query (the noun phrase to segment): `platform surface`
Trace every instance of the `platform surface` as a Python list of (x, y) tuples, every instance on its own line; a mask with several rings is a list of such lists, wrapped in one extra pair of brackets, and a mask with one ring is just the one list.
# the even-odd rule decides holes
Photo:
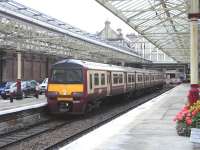
[(200, 150), (199, 145), (195, 145), (189, 141), (189, 138), (187, 137), (178, 136), (175, 128), (176, 124), (173, 119), (178, 111), (183, 107), (187, 100), (187, 93), (189, 89), (189, 84), (182, 84), (152, 100), (142, 105), (122, 116), (87, 134), (73, 142), (61, 148), (63, 150), (120, 150)]
[(45, 96), (40, 94), (38, 99), (34, 97), (30, 97), (22, 99), (23, 100), (18, 100), (14, 99), (12, 104), (11, 102), (10, 104), (10, 100), (9, 99), (3, 100), (1, 97), (0, 100), (0, 115), (8, 114), (9, 113), (18, 112), (18, 111), (30, 109), (35, 108), (41, 107), (47, 105), (47, 101)]

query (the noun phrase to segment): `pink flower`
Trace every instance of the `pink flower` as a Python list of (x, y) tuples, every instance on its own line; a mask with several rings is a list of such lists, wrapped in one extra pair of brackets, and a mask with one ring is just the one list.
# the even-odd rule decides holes
[(182, 114), (178, 114), (176, 117), (178, 121), (182, 121), (183, 119), (183, 115)]
[(195, 110), (195, 111), (192, 112), (192, 115), (193, 117), (197, 115), (196, 114), (199, 112)]
[(189, 111), (186, 115), (187, 117), (191, 117), (192, 116), (190, 112)]
[(191, 117), (185, 117), (187, 118), (184, 120), (188, 121), (186, 120), (191, 120)]
[(192, 120), (191, 119), (187, 119), (186, 121), (187, 125), (191, 125), (192, 124)]

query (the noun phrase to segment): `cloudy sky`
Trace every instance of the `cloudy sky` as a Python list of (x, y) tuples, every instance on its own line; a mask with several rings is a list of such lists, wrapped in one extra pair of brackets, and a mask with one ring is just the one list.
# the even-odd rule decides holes
[(69, 24), (74, 26), (91, 33), (96, 33), (96, 31), (100, 31), (104, 26), (104, 22), (107, 20), (111, 21), (111, 27), (116, 30), (117, 28), (121, 28), (123, 33), (125, 34), (133, 32), (131, 28), (129, 27), (119, 19), (112, 14), (94, 0), (14, 0), (20, 3), (44, 13)]

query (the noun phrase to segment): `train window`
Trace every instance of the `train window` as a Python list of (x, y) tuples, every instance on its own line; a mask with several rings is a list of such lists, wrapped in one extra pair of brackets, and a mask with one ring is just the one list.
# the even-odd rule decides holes
[(142, 75), (138, 75), (138, 82), (142, 82)]
[(90, 74), (90, 89), (94, 88), (92, 87), (93, 85), (92, 74)]
[(135, 75), (132, 75), (132, 82), (135, 82)]
[(101, 85), (105, 85), (105, 74), (102, 73), (101, 76)]
[(127, 83), (127, 77), (124, 73), (124, 83)]
[(149, 81), (149, 75), (146, 75), (146, 81)]
[(122, 74), (119, 74), (119, 83), (123, 83), (123, 78)]
[(132, 79), (131, 80), (131, 75), (129, 73), (128, 78), (128, 83), (131, 83)]
[(95, 85), (99, 85), (99, 75), (100, 74), (96, 73), (94, 75), (94, 83)]
[(151, 76), (151, 80), (154, 80), (154, 76), (152, 74)]
[(113, 82), (114, 84), (118, 84), (118, 75), (117, 74), (113, 74)]

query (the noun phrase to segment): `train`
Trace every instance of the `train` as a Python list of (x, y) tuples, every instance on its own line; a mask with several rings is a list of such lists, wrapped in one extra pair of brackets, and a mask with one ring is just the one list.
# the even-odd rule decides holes
[(140, 91), (148, 90), (154, 88), (160, 88), (165, 84), (164, 74), (161, 72), (153, 70), (141, 69), (136, 68), (119, 66), (108, 64), (99, 63), (81, 60), (73, 59), (64, 59), (53, 64), (51, 68), (51, 73), (48, 84), (46, 96), (47, 96), (48, 108), (51, 113), (56, 114), (60, 114), (64, 113), (69, 114), (84, 114), (90, 111), (94, 108), (99, 105), (102, 100), (108, 97), (120, 95), (127, 95), (135, 92)]

